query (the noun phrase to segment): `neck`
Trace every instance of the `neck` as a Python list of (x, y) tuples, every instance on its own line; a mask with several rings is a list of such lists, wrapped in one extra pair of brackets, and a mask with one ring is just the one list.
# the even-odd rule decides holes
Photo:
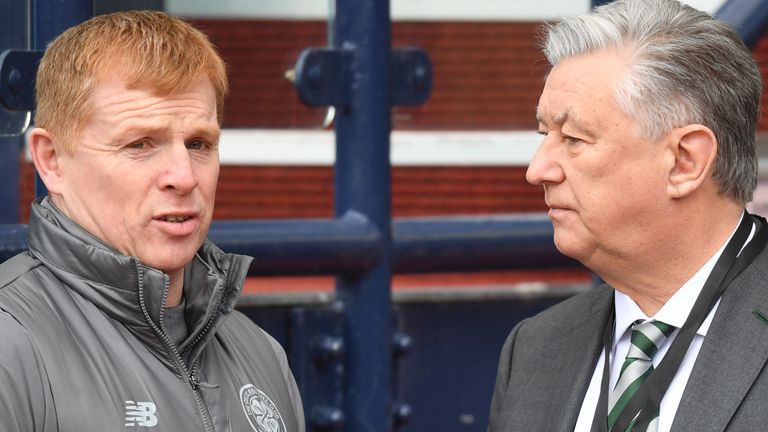
[(182, 268), (169, 274), (169, 284), (168, 295), (165, 303), (165, 307), (172, 307), (177, 306), (180, 304), (183, 292), (184, 269)]
[[(598, 271), (605, 281), (617, 290), (626, 294), (633, 299), (643, 312), (648, 316), (654, 316), (661, 308), (726, 242), (740, 221), (743, 208), (735, 203), (724, 208), (713, 208), (694, 214), (688, 213), (680, 218), (673, 218), (674, 223), (666, 223), (668, 229), (656, 234), (657, 242), (650, 241), (646, 250), (637, 251), (628, 259), (614, 265), (604, 274)], [(713, 213), (721, 216), (712, 218)]]

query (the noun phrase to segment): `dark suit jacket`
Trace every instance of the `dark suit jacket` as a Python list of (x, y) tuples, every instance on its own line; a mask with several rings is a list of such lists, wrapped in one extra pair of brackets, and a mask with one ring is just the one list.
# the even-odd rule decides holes
[[(540, 432), (573, 431), (587, 389), (602, 348), (602, 331), (611, 311), (613, 290), (606, 285), (567, 300), (516, 326), (508, 337), (501, 354), (495, 390), (491, 407), (489, 432)], [(768, 431), (768, 371), (764, 371), (768, 356), (768, 254), (767, 248), (727, 287), (696, 361), (673, 422), (672, 432)]]

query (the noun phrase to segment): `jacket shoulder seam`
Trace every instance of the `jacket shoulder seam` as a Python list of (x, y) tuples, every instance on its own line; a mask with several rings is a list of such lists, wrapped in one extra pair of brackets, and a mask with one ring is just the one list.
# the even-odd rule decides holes
[(31, 255), (28, 251), (19, 254), (9, 259), (0, 265), (0, 290), (14, 284), (17, 280), (25, 275), (35, 268), (40, 267), (42, 263)]

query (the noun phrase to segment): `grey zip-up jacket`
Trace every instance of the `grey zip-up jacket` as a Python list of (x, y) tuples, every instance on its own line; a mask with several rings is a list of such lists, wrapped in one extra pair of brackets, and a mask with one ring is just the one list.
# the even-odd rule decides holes
[(304, 432), (303, 410), (297, 388), (280, 345), (242, 314), (234, 310), (251, 258), (223, 253), (207, 240), (185, 271), (185, 319), (190, 334), (179, 347), (167, 333), (164, 318), (168, 279), (164, 273), (141, 264), (135, 257), (125, 257), (89, 234), (44, 199), (33, 204), (29, 227), (29, 250), (0, 265), (0, 432), (107, 432), (114, 431), (161, 432), (223, 431)]

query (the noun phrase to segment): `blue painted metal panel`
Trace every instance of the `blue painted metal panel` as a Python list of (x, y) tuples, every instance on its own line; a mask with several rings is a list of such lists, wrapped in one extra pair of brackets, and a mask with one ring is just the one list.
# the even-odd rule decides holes
[(442, 302), (397, 304), (402, 328), (414, 339), (413, 348), (401, 359), (398, 377), (400, 392), (399, 397), (407, 401), (413, 413), (400, 430), (406, 432), (440, 431), (445, 432), (484, 432), (487, 427), (491, 399), (499, 356), (503, 343), (510, 330), (521, 320), (537, 313), (558, 302), (561, 298), (524, 301)]
[(345, 368), (343, 360), (346, 345), (343, 336), (343, 315), (344, 305), (340, 302), (334, 302), (326, 307), (296, 308), (291, 311), (291, 339), (289, 348), (296, 367), (293, 371), (299, 384), (301, 393), (304, 397), (305, 406), (310, 408), (306, 414), (311, 430), (333, 431), (341, 430), (346, 422), (346, 416), (342, 409), (344, 396)]
[(768, 29), (768, 4), (763, 0), (727, 0), (721, 7), (715, 15), (720, 19), (732, 25), (749, 48), (753, 49)]
[[(410, 340), (394, 351), (400, 353), (392, 363), (398, 365), (393, 370), (393, 399), (407, 402), (406, 415), (393, 421), (397, 429), (403, 432), (485, 432), (499, 353), (509, 330), (520, 321), (545, 309), (567, 297), (572, 293), (564, 291), (562, 295), (509, 298), (490, 298), (483, 300), (397, 302), (393, 308), (395, 334), (406, 334)], [(328, 360), (320, 360), (314, 347), (324, 336), (338, 334), (339, 320), (333, 318), (340, 305), (333, 303), (317, 305), (241, 307), (242, 311), (277, 339), (288, 349), (290, 362), (304, 399), (310, 431), (336, 431), (343, 425), (343, 415), (331, 408), (327, 401), (332, 401), (342, 382), (337, 372), (345, 366), (332, 357)]]

